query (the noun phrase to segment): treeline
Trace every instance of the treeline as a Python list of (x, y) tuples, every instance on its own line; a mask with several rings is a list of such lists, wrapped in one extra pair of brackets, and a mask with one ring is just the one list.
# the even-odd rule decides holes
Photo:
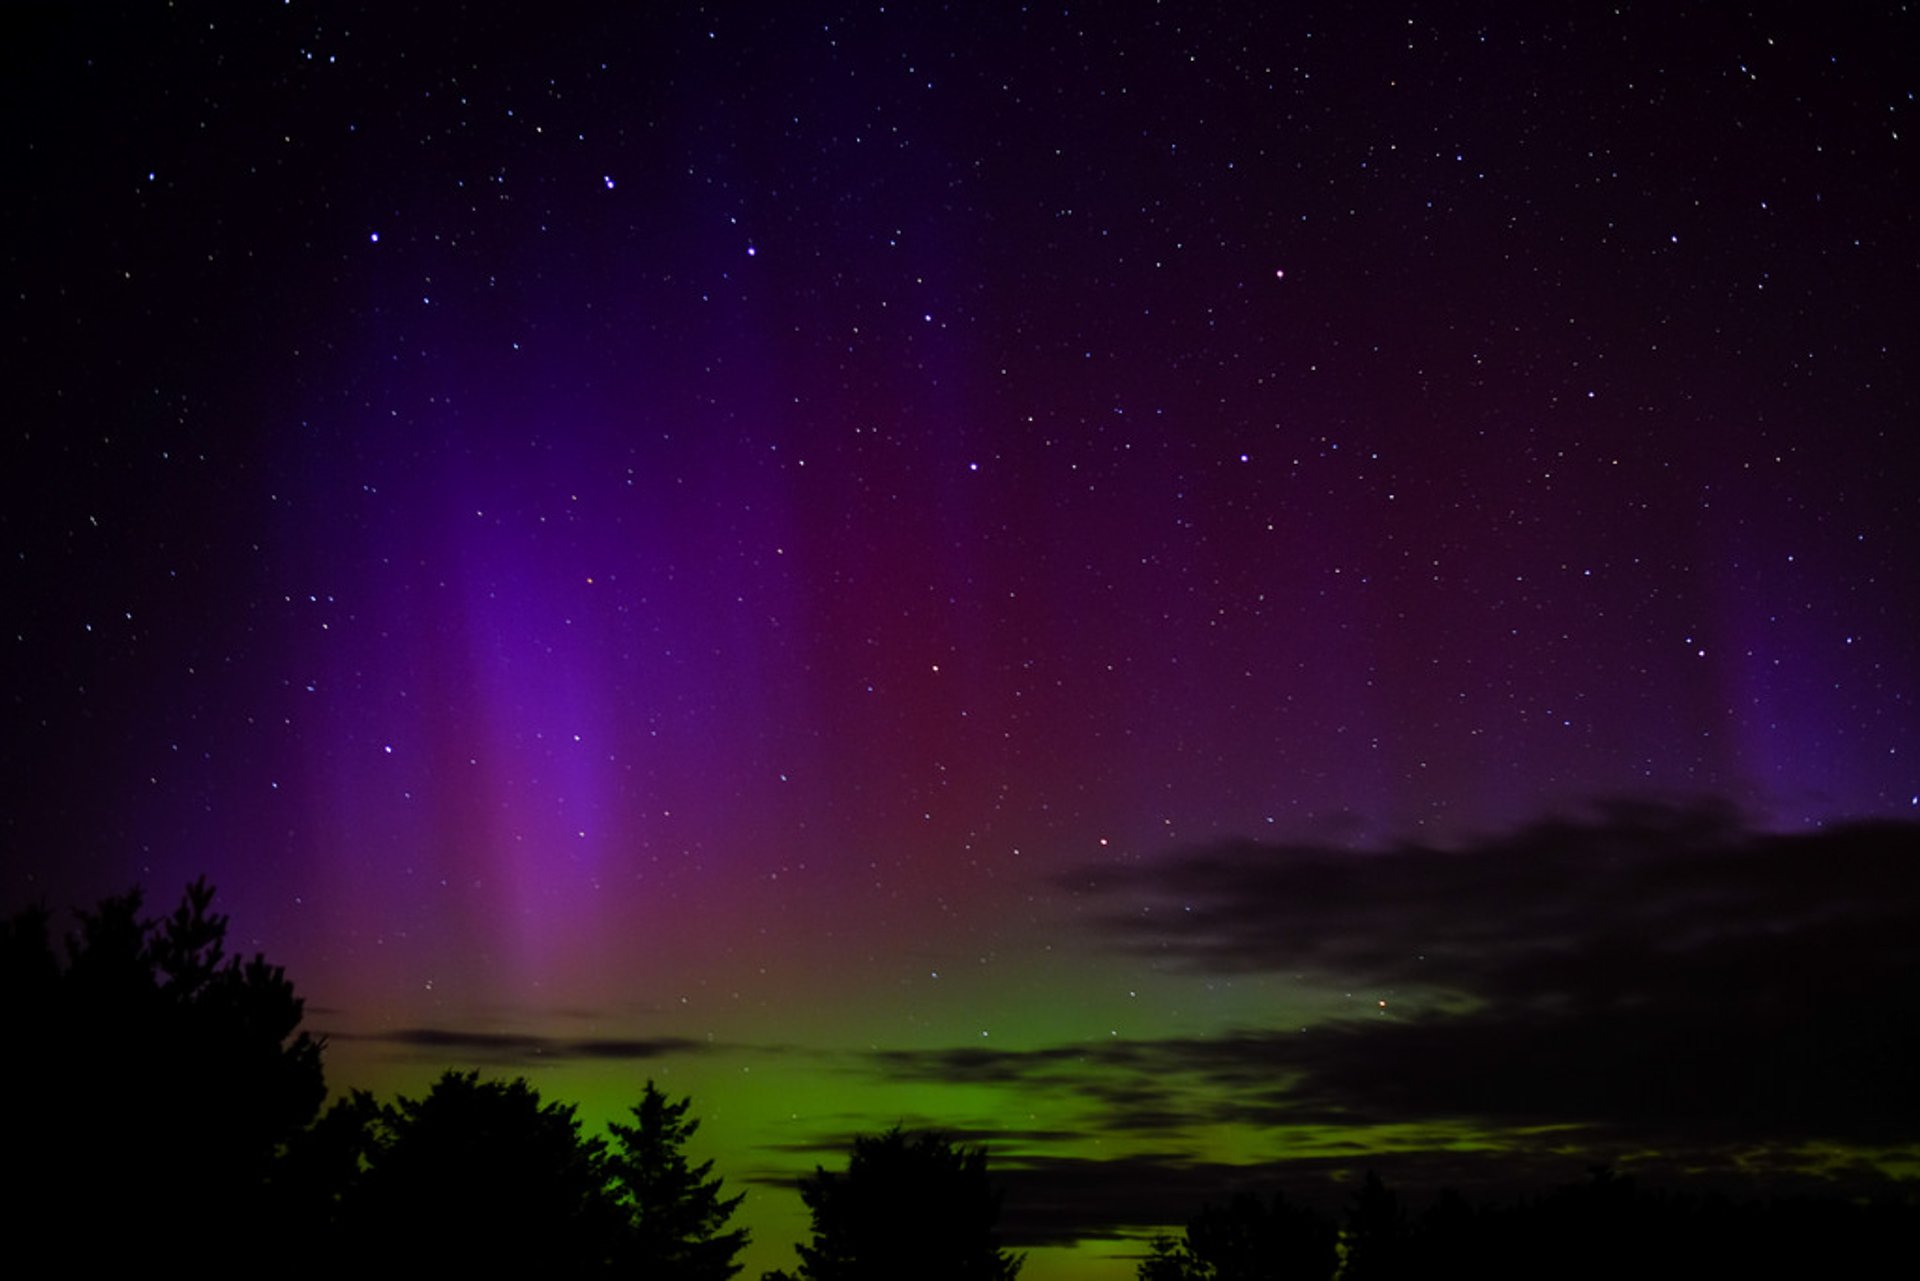
[[(56, 949), (44, 908), (0, 921), (0, 1011), (10, 1040), (0, 1059), (0, 1160), (8, 1174), (7, 1261), (40, 1276), (57, 1259), (109, 1274), (146, 1272), (169, 1257), (183, 1270), (241, 1275), (457, 1275), (722, 1281), (737, 1274), (749, 1233), (731, 1222), (743, 1198), (683, 1152), (699, 1123), (649, 1081), (627, 1120), (587, 1135), (570, 1104), (545, 1102), (527, 1081), (483, 1081), (475, 1073), (445, 1072), (424, 1097), (381, 1102), (359, 1090), (326, 1108), (320, 1044), (299, 1028), (304, 1008), (279, 966), (225, 955), (226, 918), (212, 911), (213, 889), (197, 881), (168, 917), (145, 918), (139, 892), (103, 901)], [(813, 1217), (814, 1239), (799, 1246), (797, 1281), (913, 1276), (932, 1281), (1012, 1281), (1020, 1267), (993, 1233), (999, 1205), (980, 1151), (897, 1129), (856, 1139), (845, 1172), (815, 1171), (798, 1189)]]
[[(0, 1063), (8, 1195), (7, 1261), (38, 1276), (53, 1261), (144, 1272), (170, 1255), (192, 1270), (323, 1276), (351, 1271), (728, 1281), (749, 1236), (731, 1222), (743, 1198), (683, 1151), (699, 1123), (649, 1081), (626, 1118), (591, 1136), (567, 1104), (545, 1102), (529, 1084), (449, 1071), (422, 1097), (383, 1102), (357, 1091), (326, 1108), (320, 1044), (299, 1029), (304, 1007), (278, 966), (225, 955), (226, 923), (204, 881), (191, 885), (173, 914), (147, 919), (138, 892), (103, 902), (56, 949), (44, 909), (0, 921), (0, 998), (9, 1040)], [(1451, 1193), (1418, 1214), (1371, 1174), (1340, 1215), (1253, 1195), (1201, 1210), (1180, 1237), (1158, 1238), (1137, 1267), (1138, 1281), (1365, 1281), (1458, 1273), (1482, 1278), (1841, 1274), (1914, 1255), (1915, 1209), (1808, 1200), (1757, 1205), (1649, 1192), (1600, 1170), (1589, 1183), (1516, 1204), (1478, 1207)], [(769, 1272), (761, 1281), (1015, 1281), (1023, 1260), (1002, 1247), (996, 1228), (1001, 1202), (981, 1151), (901, 1129), (855, 1139), (845, 1171), (818, 1169), (798, 1185), (813, 1222), (795, 1273)]]
[(44, 1247), (107, 1272), (146, 1270), (173, 1253), (201, 1271), (319, 1275), (359, 1270), (567, 1277), (613, 1275), (720, 1281), (733, 1275), (748, 1234), (727, 1224), (741, 1197), (726, 1197), (707, 1165), (689, 1166), (680, 1149), (698, 1125), (649, 1081), (626, 1122), (602, 1137), (584, 1135), (571, 1105), (544, 1102), (530, 1085), (447, 1072), (423, 1098), (381, 1103), (358, 1091), (326, 1109), (320, 1043), (298, 1030), (304, 1007), (279, 967), (225, 955), (226, 918), (211, 911), (212, 889), (198, 881), (170, 916), (145, 918), (137, 891), (78, 914), (78, 928), (56, 952), (46, 911), (30, 910), (0, 924), (0, 985), (10, 1046), (0, 1063), (14, 1258)]
[(1508, 1204), (1474, 1205), (1456, 1192), (1445, 1192), (1419, 1213), (1372, 1173), (1341, 1213), (1331, 1214), (1290, 1202), (1280, 1193), (1267, 1200), (1247, 1193), (1200, 1211), (1180, 1238), (1159, 1237), (1137, 1269), (1137, 1281), (1280, 1281), (1292, 1278), (1379, 1281), (1468, 1275), (1485, 1281), (1622, 1278), (1690, 1279), (1721, 1276), (1824, 1277), (1877, 1272), (1920, 1249), (1920, 1216), (1912, 1205), (1869, 1205), (1834, 1199), (1800, 1198), (1758, 1202), (1653, 1191), (1607, 1169), (1595, 1169), (1588, 1182)]

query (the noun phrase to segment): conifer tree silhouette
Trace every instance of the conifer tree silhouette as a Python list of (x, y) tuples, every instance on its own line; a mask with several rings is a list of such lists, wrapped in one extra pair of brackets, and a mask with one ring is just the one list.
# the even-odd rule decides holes
[(157, 1240), (180, 1239), (216, 1205), (228, 1224), (202, 1255), (213, 1264), (247, 1256), (253, 1238), (271, 1231), (270, 1171), (280, 1149), (314, 1118), (325, 1095), (320, 1043), (298, 1029), (304, 1008), (280, 967), (225, 954), (226, 917), (211, 910), (214, 890), (203, 878), (188, 886), (176, 911), (161, 919), (144, 918), (138, 889), (76, 914), (78, 929), (66, 938), (64, 965), (51, 944), (51, 916), (42, 908), (29, 909), (0, 926), (0, 1014), (20, 1051), (0, 1056), (4, 1166), (13, 1172), (15, 1220), (45, 1231), (85, 1233), (90, 1262), (111, 1270), (130, 1263)]
[(672, 1281), (725, 1281), (741, 1269), (735, 1258), (749, 1241), (746, 1229), (726, 1230), (727, 1223), (745, 1196), (722, 1197), (722, 1179), (711, 1177), (712, 1161), (690, 1166), (682, 1149), (700, 1123), (687, 1117), (690, 1099), (672, 1102), (649, 1079), (640, 1103), (631, 1108), (634, 1125), (615, 1123), (609, 1127), (615, 1138), (607, 1165), (619, 1193), (626, 1220), (622, 1262), (638, 1275)]

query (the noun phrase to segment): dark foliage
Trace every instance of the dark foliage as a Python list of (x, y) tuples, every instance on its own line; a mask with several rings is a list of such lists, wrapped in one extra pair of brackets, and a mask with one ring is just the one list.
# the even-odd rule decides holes
[(33, 908), (0, 925), (0, 1009), (13, 1048), (0, 1061), (0, 1096), (5, 1098), (5, 1165), (13, 1174), (12, 1216), (49, 1232), (84, 1234), (89, 1261), (109, 1270), (145, 1257), (154, 1240), (176, 1239), (218, 1206), (221, 1226), (204, 1245), (215, 1260), (246, 1257), (257, 1239), (272, 1235), (282, 1220), (269, 1175), (277, 1155), (315, 1116), (325, 1095), (320, 1044), (298, 1029), (303, 1007), (279, 966), (225, 955), (227, 918), (210, 910), (214, 891), (202, 880), (192, 884), (171, 916), (145, 919), (138, 890), (77, 914), (78, 929), (65, 940), (64, 963), (52, 944), (49, 913)]
[(847, 1171), (835, 1174), (820, 1168), (801, 1184), (801, 1195), (812, 1215), (813, 1241), (797, 1247), (802, 1261), (798, 1281), (894, 1281), (905, 1276), (927, 1281), (1013, 1281), (1023, 1261), (1001, 1249), (995, 1230), (1001, 1196), (989, 1179), (983, 1150), (956, 1146), (944, 1136), (931, 1133), (909, 1134), (897, 1127), (882, 1135), (856, 1137)]
[(340, 1239), (348, 1257), (377, 1257), (394, 1273), (575, 1277), (607, 1274), (617, 1258), (622, 1212), (605, 1176), (603, 1140), (583, 1136), (571, 1105), (544, 1102), (526, 1081), (481, 1081), (475, 1073), (447, 1072), (423, 1099), (401, 1098), (368, 1117), (365, 1164), (339, 1199)]
[(614, 1142), (607, 1168), (618, 1190), (624, 1219), (623, 1266), (642, 1277), (671, 1278), (675, 1281), (725, 1281), (741, 1269), (735, 1258), (749, 1241), (746, 1229), (727, 1230), (726, 1225), (745, 1196), (722, 1197), (722, 1180), (711, 1176), (712, 1161), (691, 1167), (681, 1149), (700, 1124), (686, 1117), (691, 1100), (670, 1101), (649, 1079), (641, 1102), (631, 1109), (635, 1125), (612, 1124)]
[(1277, 1193), (1268, 1203), (1243, 1192), (1224, 1207), (1206, 1206), (1189, 1224), (1183, 1241), (1160, 1237), (1137, 1273), (1142, 1281), (1292, 1281), (1299, 1277), (1322, 1281), (1332, 1274), (1335, 1264), (1336, 1225), (1322, 1214), (1292, 1204)]
[(1205, 1209), (1180, 1240), (1157, 1238), (1135, 1272), (1140, 1281), (1288, 1281), (1293, 1278), (1382, 1281), (1459, 1275), (1499, 1281), (1552, 1277), (1586, 1281), (1626, 1277), (1695, 1281), (1700, 1276), (1823, 1276), (1884, 1271), (1884, 1261), (1909, 1253), (1918, 1214), (1911, 1204), (1869, 1206), (1840, 1200), (1787, 1200), (1750, 1203), (1644, 1192), (1631, 1180), (1597, 1169), (1589, 1182), (1512, 1205), (1476, 1206), (1449, 1191), (1418, 1215), (1376, 1177), (1370, 1174), (1337, 1225), (1326, 1216), (1274, 1199), (1270, 1209), (1251, 1196), (1238, 1198), (1225, 1210)]
[(346, 1228), (346, 1200), (357, 1186), (373, 1154), (382, 1107), (369, 1092), (358, 1090), (339, 1100), (287, 1144), (270, 1175), (274, 1203), (280, 1207), (285, 1238), (309, 1242), (316, 1273), (335, 1263)]
[(319, 1043), (297, 1029), (303, 1009), (279, 967), (224, 956), (226, 918), (210, 911), (213, 892), (202, 880), (165, 919), (144, 919), (138, 891), (77, 914), (78, 928), (57, 954), (47, 912), (36, 908), (0, 922), (0, 1004), (14, 1049), (0, 1057), (5, 1113), (0, 1159), (11, 1176), (10, 1220), (115, 1272), (150, 1266), (156, 1248), (191, 1240), (200, 1264), (237, 1274), (282, 1257), (275, 1270), (299, 1276), (336, 1274), (343, 1268), (555, 1277), (635, 1275), (657, 1281), (728, 1281), (748, 1234), (725, 1228), (742, 1197), (724, 1198), (710, 1163), (689, 1167), (680, 1147), (697, 1128), (686, 1099), (672, 1103), (649, 1082), (631, 1125), (613, 1126), (614, 1144), (582, 1134), (572, 1106), (545, 1102), (526, 1081), (494, 1082), (448, 1071), (424, 1097), (382, 1105), (364, 1091), (343, 1098), (316, 1119), (324, 1094)]
[(743, 1197), (724, 1197), (708, 1163), (690, 1167), (680, 1148), (699, 1123), (687, 1118), (690, 1100), (670, 1101), (650, 1082), (634, 1113), (635, 1125), (613, 1125), (614, 1143), (584, 1134), (571, 1105), (545, 1102), (526, 1080), (483, 1081), (474, 1073), (447, 1072), (421, 1100), (403, 1097), (384, 1107), (362, 1092), (340, 1101), (289, 1148), (278, 1175), (306, 1217), (300, 1225), (335, 1267), (376, 1256), (394, 1269), (463, 1270), (485, 1274), (573, 1277), (628, 1276), (660, 1281), (728, 1281), (748, 1233), (725, 1228)]
[(1339, 1231), (1336, 1247), (1338, 1265), (1334, 1274), (1336, 1281), (1360, 1281), (1403, 1276), (1413, 1269), (1417, 1258), (1408, 1213), (1399, 1196), (1387, 1188), (1376, 1174), (1368, 1171)]
[(1209, 1265), (1195, 1254), (1186, 1242), (1161, 1234), (1152, 1240), (1149, 1255), (1141, 1261), (1136, 1272), (1137, 1281), (1211, 1281), (1213, 1273)]

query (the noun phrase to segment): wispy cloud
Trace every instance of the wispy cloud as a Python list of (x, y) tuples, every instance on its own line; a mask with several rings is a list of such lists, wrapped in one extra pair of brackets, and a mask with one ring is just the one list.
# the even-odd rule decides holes
[(1919, 1066), (1910, 1029), (1920, 1024), (1920, 827), (1888, 823), (1790, 835), (1749, 832), (1719, 810), (1619, 807), (1591, 821), (1544, 824), (1465, 847), (1357, 851), (1319, 846), (1220, 845), (1137, 867), (1095, 869), (1073, 879), (1109, 906), (1095, 928), (1108, 945), (1205, 972), (1311, 972), (1384, 994), (1371, 1015), (1284, 1029), (1252, 1026), (1218, 1035), (1012, 1051), (977, 1048), (873, 1053), (873, 1069), (895, 1079), (1055, 1090), (1089, 1102), (1089, 1128), (1144, 1136), (1225, 1124), (1272, 1127), (1464, 1122), (1499, 1130), (1556, 1126), (1590, 1145), (1638, 1142), (1669, 1150), (1719, 1144), (1780, 1151), (1815, 1142), (1885, 1148), (1920, 1140)]
[(709, 1052), (717, 1047), (707, 1041), (674, 1037), (605, 1039), (576, 1039), (517, 1033), (503, 1033), (458, 1029), (422, 1027), (372, 1033), (328, 1032), (329, 1039), (389, 1044), (420, 1052), (422, 1057), (444, 1059), (449, 1052), (473, 1056), (474, 1060), (493, 1064), (520, 1065), (569, 1060), (646, 1060), (671, 1055)]

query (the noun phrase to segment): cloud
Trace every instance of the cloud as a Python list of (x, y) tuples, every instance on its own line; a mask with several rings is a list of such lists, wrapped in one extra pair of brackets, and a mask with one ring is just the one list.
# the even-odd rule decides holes
[(424, 1052), (423, 1057), (441, 1057), (448, 1051), (472, 1055), (477, 1061), (513, 1065), (570, 1060), (644, 1060), (679, 1054), (708, 1052), (717, 1047), (705, 1041), (673, 1037), (618, 1039), (571, 1039), (535, 1035), (438, 1028), (414, 1028), (375, 1033), (327, 1032), (328, 1038), (389, 1044)]
[(1589, 821), (1542, 824), (1465, 847), (1356, 851), (1319, 846), (1219, 845), (1139, 867), (1093, 869), (1075, 879), (1107, 907), (1095, 928), (1110, 946), (1202, 972), (1307, 972), (1394, 997), (1372, 1015), (1280, 1030), (1255, 1026), (1216, 1036), (1010, 1052), (977, 1048), (876, 1053), (874, 1067), (892, 1078), (1054, 1088), (1095, 1104), (1089, 1125), (1138, 1135), (1222, 1124), (1380, 1126), (1464, 1122), (1502, 1132), (1557, 1127), (1590, 1146), (1643, 1144), (1663, 1150), (1739, 1147), (1778, 1152), (1829, 1142), (1866, 1149), (1920, 1142), (1920, 1063), (1911, 1047), (1920, 1018), (1920, 826), (1886, 823), (1788, 835), (1747, 832), (1722, 810), (1618, 806)]
[[(1623, 985), (1656, 982), (1672, 959), (1714, 955), (1730, 941), (1776, 941), (1837, 926), (1893, 941), (1913, 919), (1912, 869), (1920, 828), (1882, 823), (1787, 836), (1746, 833), (1721, 809), (1615, 805), (1595, 821), (1543, 823), (1468, 846), (1444, 849), (1408, 845), (1369, 852), (1317, 845), (1218, 844), (1138, 866), (1091, 868), (1063, 879), (1109, 905), (1096, 928), (1113, 945), (1209, 972), (1317, 971), (1387, 983), (1449, 984), (1530, 996), (1570, 984), (1574, 995), (1623, 991)], [(1896, 955), (1910, 963), (1917, 944), (1906, 938)]]

